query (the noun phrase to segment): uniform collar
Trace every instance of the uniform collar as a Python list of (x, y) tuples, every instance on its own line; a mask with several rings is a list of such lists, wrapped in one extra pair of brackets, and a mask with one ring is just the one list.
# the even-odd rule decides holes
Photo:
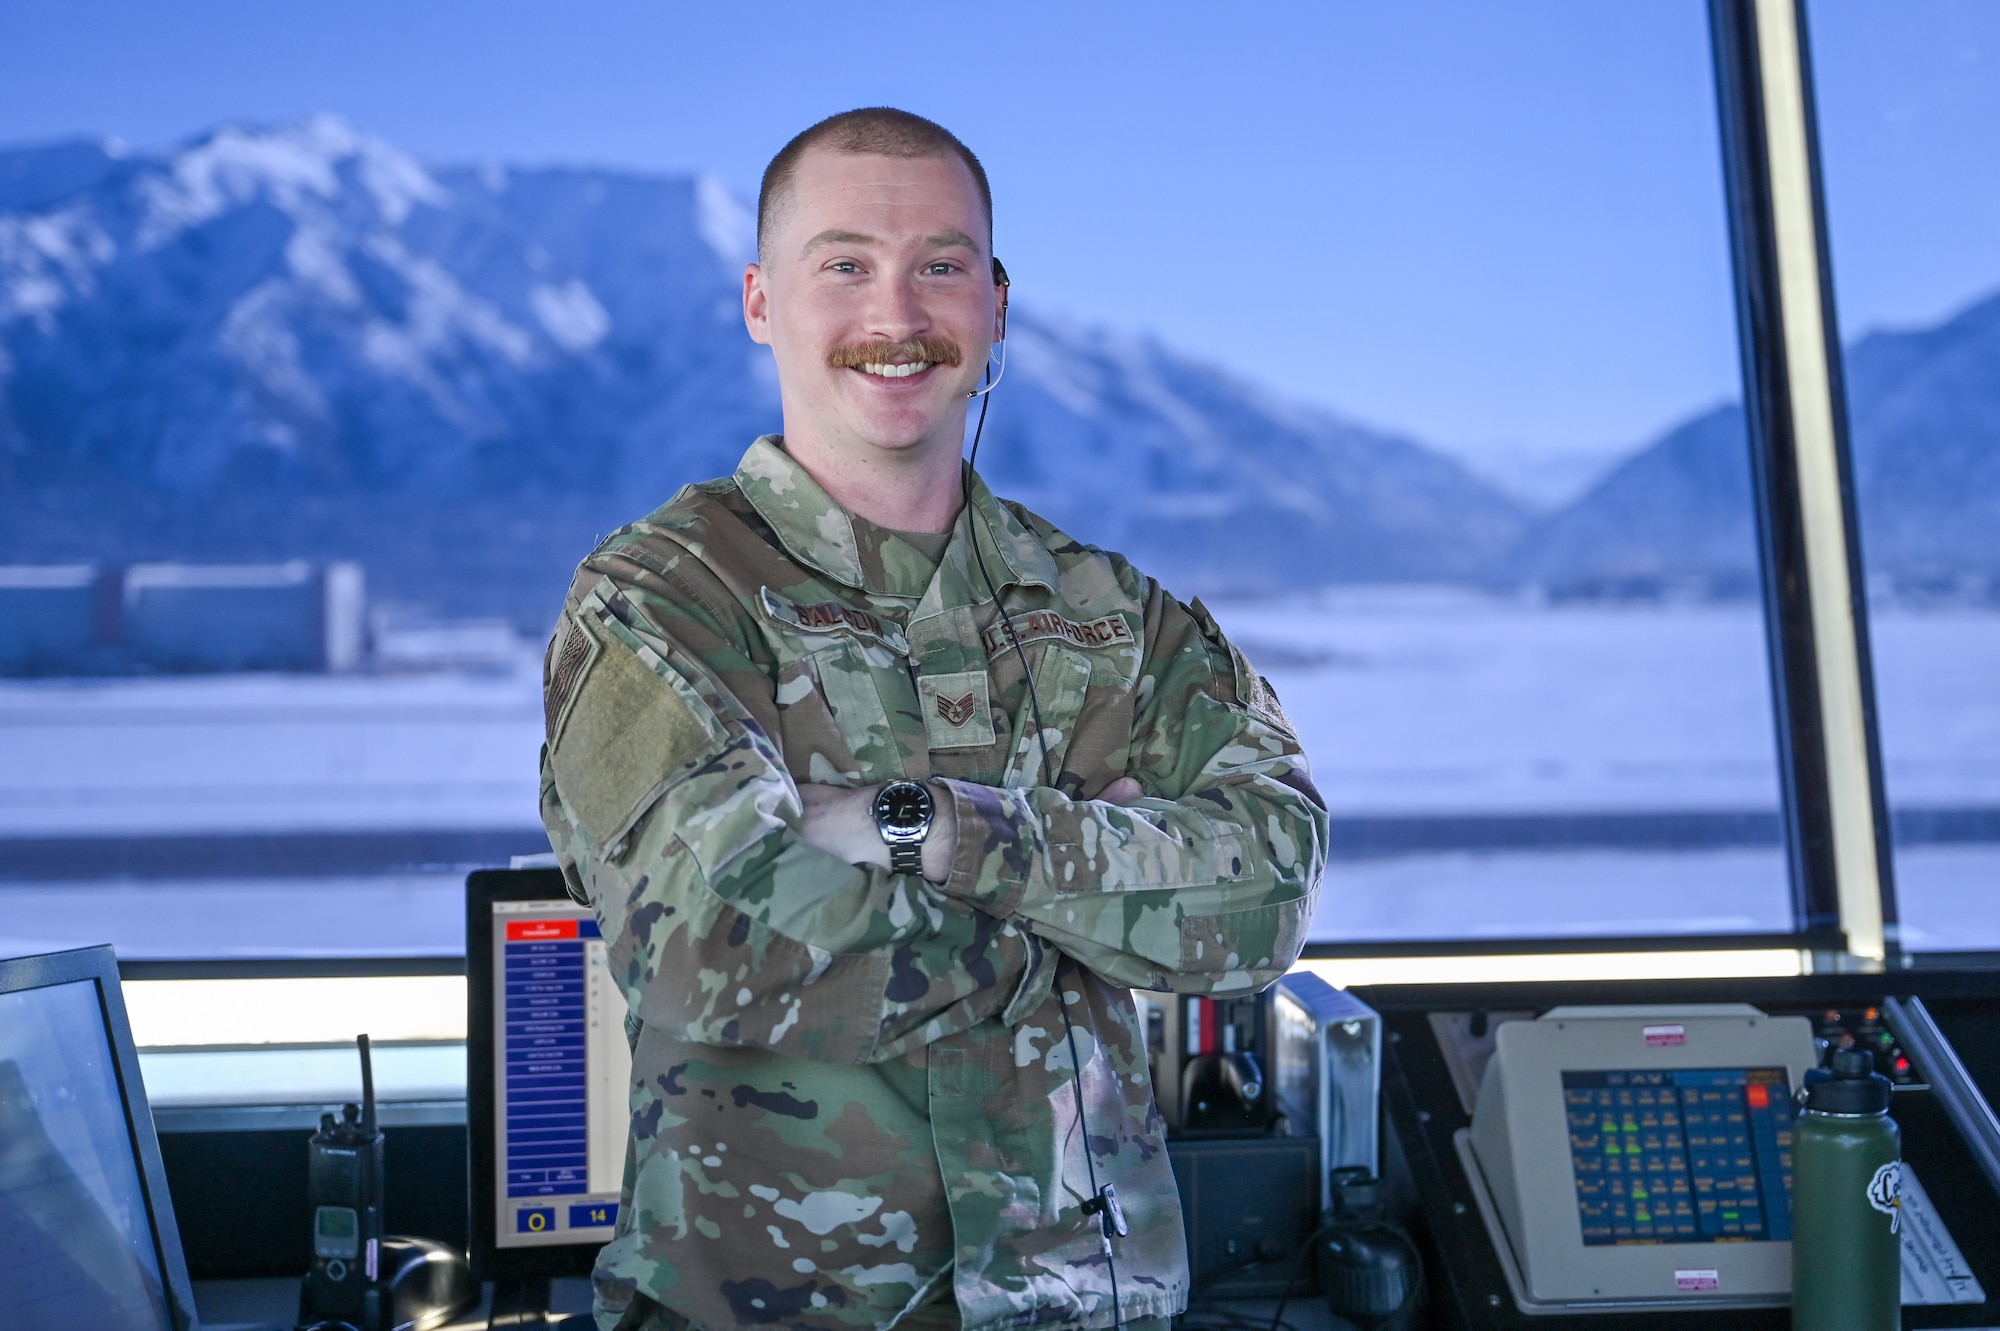
[(938, 567), (891, 531), (850, 513), (831, 498), (782, 447), (781, 436), (765, 435), (752, 442), (735, 471), (735, 484), (796, 560), (846, 585), (877, 595), (918, 599), (929, 589), (934, 573), (950, 569), (963, 579), (970, 561), (966, 540), (969, 519), (980, 523), (980, 546), (995, 574), (1004, 573), (1004, 582), (1039, 585), (1053, 591), (1058, 577), (1055, 562), (1044, 543), (995, 498), (975, 472), (971, 478), (971, 500)]

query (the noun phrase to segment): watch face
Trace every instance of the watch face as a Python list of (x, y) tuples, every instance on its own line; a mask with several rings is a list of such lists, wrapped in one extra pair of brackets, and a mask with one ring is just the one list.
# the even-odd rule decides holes
[(878, 795), (875, 802), (875, 813), (879, 825), (888, 831), (916, 831), (924, 828), (933, 814), (933, 802), (930, 793), (921, 785), (910, 782), (895, 782), (885, 787)]

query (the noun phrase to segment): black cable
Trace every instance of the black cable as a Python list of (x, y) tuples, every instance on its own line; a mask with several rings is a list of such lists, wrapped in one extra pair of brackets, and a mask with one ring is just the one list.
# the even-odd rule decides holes
[(1253, 1257), (1212, 1268), (1192, 1281), (1190, 1292), (1191, 1302), (1211, 1297), (1209, 1292), (1213, 1287), (1250, 1271), (1281, 1263), (1261, 1257)]
[[(1222, 1307), (1203, 1307), (1188, 1304), (1188, 1310), (1174, 1320), (1174, 1331), (1270, 1331), (1270, 1323), (1264, 1319)], [(1286, 1322), (1278, 1324), (1278, 1331), (1301, 1331), (1295, 1323)], [(1347, 1331), (1354, 1331), (1354, 1324), (1343, 1317), (1335, 1324)]]
[(1290, 1300), (1307, 1257), (1311, 1255), (1319, 1239), (1338, 1226), (1330, 1221), (1322, 1225), (1306, 1237), (1287, 1258), (1273, 1259), (1253, 1258), (1212, 1269), (1204, 1274), (1191, 1292), (1191, 1316), (1193, 1306), (1206, 1299), (1230, 1297), (1212, 1293), (1215, 1286), (1251, 1270), (1275, 1265), (1289, 1268), (1290, 1272), (1273, 1316), (1269, 1324), (1242, 1313), (1210, 1309), (1200, 1315), (1225, 1318), (1231, 1327), (1244, 1331), (1278, 1331), (1291, 1325), (1282, 1321), (1283, 1312)]
[[(1172, 1320), (1176, 1331), (1270, 1331), (1269, 1325), (1262, 1318), (1229, 1309), (1191, 1307), (1189, 1311)], [(1353, 1324), (1343, 1319), (1336, 1319), (1337, 1325), (1345, 1331), (1355, 1331)], [(1301, 1331), (1294, 1323), (1286, 1322), (1280, 1324), (1280, 1331)]]
[[(981, 576), (1000, 616), (1007, 638), (1022, 666), (1041, 755), (1040, 767), (1044, 785), (1052, 788), (1056, 786), (1051, 769), (1047, 733), (1039, 707), (1038, 691), (1021, 642), (983, 558), (978, 538), (978, 524), (972, 512), (970, 485), (991, 395), (982, 398), (970, 455), (962, 471), (962, 505), (965, 511), (969, 539)], [(988, 383), (992, 382), (989, 360)]]
[[(1040, 709), (1035, 680), (1020, 639), (983, 557), (978, 538), (979, 525), (973, 512), (970, 485), (990, 401), (990, 394), (983, 396), (971, 450), (961, 474), (962, 498), (969, 538), (979, 571), (1004, 627), (1007, 638), (1022, 667), (1040, 751), (1040, 766), (1044, 785), (1055, 789), (1047, 733)], [(1085, 1214), (1099, 1214), (1114, 1308), (1114, 1326), (1123, 1326), (1122, 1305), (1116, 1271), (1111, 1214), (1096, 1180), (1090, 1137), (1081, 1088), (1082, 1072), (1072, 1022), (1062, 995), (1059, 957), (1056, 978), (1056, 996), (1063, 1021), (1073, 1068), (1072, 1088), (1075, 1098), (1078, 1126), (1083, 1135), (1084, 1153), (1093, 1206)], [(987, 384), (993, 383), (989, 360)]]
[(1308, 1257), (1312, 1255), (1320, 1239), (1330, 1231), (1340, 1226), (1336, 1223), (1325, 1223), (1313, 1232), (1301, 1246), (1291, 1265), (1292, 1269), (1271, 1320), (1267, 1331), (1279, 1331), (1284, 1310), (1290, 1301)]
[[(1324, 1223), (1305, 1241), (1293, 1263), (1293, 1269), (1266, 1331), (1281, 1331), (1283, 1313), (1295, 1290), (1307, 1256), (1311, 1255), (1322, 1238), (1336, 1231), (1364, 1234), (1386, 1234), (1405, 1240), (1412, 1260), (1412, 1280), (1409, 1293), (1403, 1304), (1374, 1325), (1376, 1331), (1404, 1331), (1425, 1301), (1427, 1275), (1421, 1251), (1400, 1226), (1386, 1220), (1338, 1220)], [(1352, 1325), (1349, 1319), (1339, 1319)]]
[[(1063, 1020), (1074, 1072), (1072, 1084), (1079, 1127), (1083, 1134), (1087, 1175), (1093, 1200), (1101, 1206), (1105, 1195), (1096, 1182), (1091, 1143), (1081, 1090), (1082, 1068), (1066, 1001), (1061, 991), (1060, 964), (1059, 959), (1056, 977), (1056, 996)], [(1116, 1272), (1111, 1211), (1104, 1209), (1098, 1211), (1114, 1304), (1114, 1326), (1123, 1327), (1122, 1308)]]

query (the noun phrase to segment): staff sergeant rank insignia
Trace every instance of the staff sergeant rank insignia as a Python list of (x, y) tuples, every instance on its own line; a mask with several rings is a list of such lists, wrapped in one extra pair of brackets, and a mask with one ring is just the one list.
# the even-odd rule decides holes
[(985, 671), (969, 671), (919, 677), (917, 681), (926, 726), (928, 747), (933, 751), (987, 746), (995, 742), (996, 736), (990, 710), (989, 679)]

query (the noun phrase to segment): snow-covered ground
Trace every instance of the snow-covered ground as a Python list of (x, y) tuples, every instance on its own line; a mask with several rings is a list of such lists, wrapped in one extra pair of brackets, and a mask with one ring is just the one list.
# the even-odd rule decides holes
[[(1715, 811), (1776, 808), (1779, 793), (1762, 614), (1752, 606), (1577, 605), (1534, 607), (1448, 590), (1370, 590), (1282, 602), (1216, 607), (1218, 618), (1275, 684), (1313, 759), (1315, 777), (1337, 815), (1392, 814)], [(1790, 911), (1783, 855), (1773, 850), (1453, 852), (1334, 864), (1327, 878), (1313, 936), (1324, 939), (1756, 931), (1789, 927)], [(1911, 808), (2000, 808), (2000, 615), (1986, 610), (1878, 610), (1871, 629), (1887, 786), (1892, 805)], [(2000, 948), (2000, 843), (1901, 846), (1894, 858), (1905, 946), (1924, 949)]]
[(537, 756), (542, 727), (538, 654), (523, 646), (512, 671), (487, 675), (361, 676), (219, 676), (129, 680), (15, 682), (0, 686), (0, 743), (10, 759), (0, 766), (0, 837), (65, 837), (221, 833), (537, 827)]
[[(1278, 689), (1313, 758), (1316, 778), (1338, 813), (1775, 808), (1778, 798), (1770, 687), (1761, 613), (1750, 605), (1526, 605), (1450, 590), (1371, 590), (1287, 601), (1215, 607), (1219, 620)], [(1878, 611), (1871, 627), (1891, 800), (1916, 807), (2000, 805), (2000, 615), (1989, 611)]]
[(1747, 607), (1536, 607), (1453, 590), (1370, 589), (1278, 602), (1218, 607), (1218, 619), (1277, 689), (1313, 760), (1315, 779), (1337, 814), (1620, 812), (1776, 808), (1778, 795), (1768, 675), (1759, 616)]
[[(1214, 607), (1224, 625), (1277, 687), (1313, 758), (1316, 780), (1341, 819), (1769, 813), (1778, 803), (1763, 626), (1752, 606), (1540, 606), (1434, 589), (1374, 589)], [(513, 669), (484, 674), (13, 682), (0, 690), (0, 839), (517, 829), (533, 843), (540, 718), (538, 654), (525, 644)], [(1492, 850), (1446, 846), (1411, 854), (1338, 860), (1329, 875), (1314, 934), (1321, 939), (1759, 931), (1789, 925), (1783, 855), (1773, 846), (1691, 845), (1678, 850), (1562, 844)], [(0, 864), (0, 945), (115, 941), (127, 955), (458, 951), (458, 872), (97, 879), (54, 873), (30, 880)], [(2000, 807), (2000, 613), (1889, 611), (1875, 616), (1875, 651), (1891, 800), (1924, 808)], [(1918, 947), (2000, 947), (2000, 844), (1905, 846), (1897, 862), (1906, 928)]]
[(0, 956), (28, 954), (107, 942), (115, 944), (121, 957), (138, 959), (247, 957), (410, 956), (461, 956), (464, 948), (464, 869), (436, 872), (395, 872), (359, 875), (0, 880)]

